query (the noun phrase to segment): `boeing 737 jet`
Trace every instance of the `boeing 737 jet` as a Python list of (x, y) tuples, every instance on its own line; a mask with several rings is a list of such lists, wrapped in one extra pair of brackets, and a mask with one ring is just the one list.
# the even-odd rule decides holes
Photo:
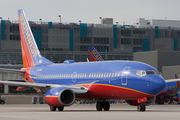
[(44, 95), (44, 99), (46, 103), (50, 106), (50, 110), (55, 111), (57, 107), (59, 111), (63, 110), (65, 106), (69, 106), (73, 104), (76, 99), (80, 99), (97, 100), (96, 108), (99, 112), (103, 109), (107, 112), (110, 108), (110, 103), (106, 100), (113, 99), (123, 99), (127, 101), (130, 105), (136, 105), (139, 112), (140, 111), (145, 111), (146, 107), (144, 106), (154, 103), (156, 97), (165, 87), (165, 81), (156, 69), (149, 65), (144, 63), (133, 61), (110, 61), (88, 62), (75, 62), (72, 60), (67, 60), (63, 62), (65, 63), (56, 64), (43, 57), (40, 53), (37, 46), (24, 12), (21, 8), (18, 12), (19, 27), (20, 33), (22, 54), (23, 60), (23, 67), (21, 70), (5, 69), (0, 69), (4, 71), (15, 72), (21, 73), (23, 77), (26, 82), (0, 81), (1, 84), (3, 84), (19, 86), (20, 89), (25, 89), (28, 87), (33, 87), (41, 91)]

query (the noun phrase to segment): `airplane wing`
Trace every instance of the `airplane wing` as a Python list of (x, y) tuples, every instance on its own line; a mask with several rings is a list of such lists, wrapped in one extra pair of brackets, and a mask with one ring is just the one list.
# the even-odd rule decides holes
[(83, 86), (71, 86), (65, 85), (51, 84), (38, 83), (34, 83), (20, 82), (5, 81), (1, 81), (0, 79), (0, 84), (3, 84), (13, 86), (27, 86), (31, 87), (40, 88), (42, 92), (46, 92), (48, 89), (58, 87), (66, 87), (70, 89), (76, 94), (81, 94), (86, 93), (88, 92), (88, 88), (87, 88)]
[[(86, 93), (88, 92), (88, 88), (87, 88), (83, 86), (70, 86), (62, 85), (52, 84), (36, 83), (21, 82), (5, 81), (0, 80), (0, 87), (4, 85), (17, 86), (21, 86), (28, 87), (26, 86), (31, 87), (40, 88), (42, 92), (44, 92), (51, 88), (60, 87), (65, 87), (69, 88), (76, 94), (81, 94)], [(26, 72), (22, 70), (20, 70), (12, 69), (0, 68), (0, 71), (11, 72), (19, 73), (22, 74)]]

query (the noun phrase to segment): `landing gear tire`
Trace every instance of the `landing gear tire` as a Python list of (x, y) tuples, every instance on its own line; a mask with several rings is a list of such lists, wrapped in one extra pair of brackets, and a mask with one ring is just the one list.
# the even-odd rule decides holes
[(142, 104), (139, 104), (137, 107), (137, 109), (139, 112), (142, 111), (144, 112), (146, 110), (146, 106)]
[(97, 112), (98, 111), (102, 111), (103, 105), (101, 101), (98, 101), (96, 105)]
[(104, 111), (109, 111), (110, 107), (110, 105), (108, 101), (104, 101), (106, 102), (103, 102), (104, 106)]
[(58, 111), (63, 111), (64, 109), (64, 107), (58, 107)]
[(56, 107), (54, 106), (50, 106), (50, 110), (52, 111), (56, 111)]

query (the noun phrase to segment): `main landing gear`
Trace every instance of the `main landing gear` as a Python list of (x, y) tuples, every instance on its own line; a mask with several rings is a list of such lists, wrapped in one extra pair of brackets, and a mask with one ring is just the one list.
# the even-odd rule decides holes
[(104, 102), (98, 101), (97, 102), (96, 107), (97, 111), (102, 111), (103, 107), (104, 109), (104, 111), (109, 111), (110, 107), (110, 105), (108, 101), (102, 101)]
[(146, 110), (146, 106), (142, 104), (139, 104), (137, 107), (137, 109), (140, 113), (140, 111), (144, 112)]
[(64, 109), (63, 105), (62, 107), (50, 106), (50, 110), (52, 111), (56, 111), (56, 108), (58, 108), (58, 111), (63, 111)]

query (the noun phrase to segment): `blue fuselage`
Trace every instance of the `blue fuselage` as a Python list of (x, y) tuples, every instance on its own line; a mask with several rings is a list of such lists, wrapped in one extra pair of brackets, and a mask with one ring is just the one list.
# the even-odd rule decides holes
[(165, 86), (165, 82), (161, 75), (157, 75), (157, 74), (141, 76), (137, 75), (137, 71), (157, 71), (156, 69), (146, 64), (140, 62), (128, 61), (109, 61), (93, 62), (71, 63), (70, 63), (66, 61), (67, 62), (65, 62), (61, 64), (54, 64), (46, 66), (40, 66), (32, 67), (30, 71), (30, 76), (34, 82), (39, 83), (53, 84), (68, 85), (73, 85), (94, 84), (102, 84), (120, 87), (137, 91), (147, 94), (154, 95), (156, 95), (163, 90)]

